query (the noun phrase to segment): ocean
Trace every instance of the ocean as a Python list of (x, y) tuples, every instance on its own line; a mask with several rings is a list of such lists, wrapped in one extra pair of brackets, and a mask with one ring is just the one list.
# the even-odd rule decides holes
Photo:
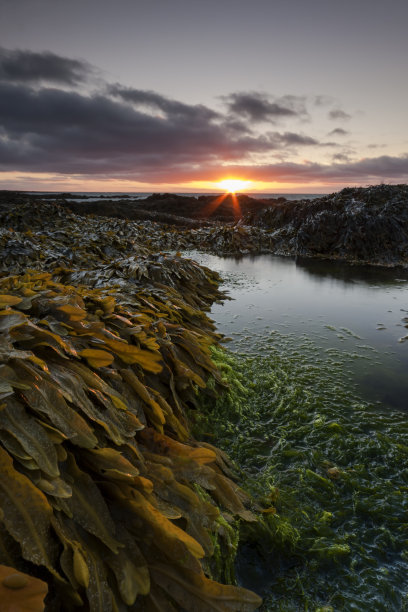
[[(126, 198), (133, 199), (143, 199), (155, 193), (166, 193), (164, 192), (77, 192), (72, 191), (68, 194), (75, 196), (75, 201), (96, 201), (100, 199), (107, 199), (118, 200)], [(253, 193), (249, 192), (245, 194), (256, 199), (285, 197), (288, 200), (306, 199), (310, 200), (321, 197), (328, 194), (280, 193)], [(205, 192), (188, 193), (176, 192), (170, 192), (176, 195), (197, 197), (213, 195), (217, 198), (222, 192), (215, 193)], [(69, 192), (53, 192), (31, 191), (33, 192), (25, 192), (30, 195), (43, 195), (52, 198), (60, 194)], [(69, 195), (66, 200), (70, 200)]]

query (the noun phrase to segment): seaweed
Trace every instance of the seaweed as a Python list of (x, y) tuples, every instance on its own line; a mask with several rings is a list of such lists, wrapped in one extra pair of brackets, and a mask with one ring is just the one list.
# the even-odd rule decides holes
[(298, 352), (296, 339), (282, 337), (278, 343), (275, 332), (272, 342), (268, 336), (254, 343), (252, 356), (242, 356), (214, 347), (211, 352), (230, 389), (213, 401), (203, 396), (195, 433), (203, 438), (210, 433), (212, 442), (227, 452), (237, 465), (240, 481), (263, 508), (262, 519), (241, 526), (236, 568), (238, 577), (246, 587), (254, 589), (264, 597), (263, 610), (366, 610), (368, 600), (373, 609), (385, 612), (390, 609), (403, 609), (406, 604), (407, 536), (406, 512), (408, 427), (404, 413), (389, 410), (361, 401), (347, 383), (346, 363), (351, 358), (345, 353), (337, 366), (315, 353), (313, 341)]
[[(255, 521), (250, 497), (238, 487), (223, 455), (213, 446), (198, 442), (191, 433), (191, 416), (196, 411), (198, 392), (213, 395), (224, 386), (209, 348), (220, 339), (205, 313), (214, 299), (219, 299), (218, 276), (188, 260), (153, 253), (145, 245), (133, 243), (133, 256), (124, 256), (131, 246), (96, 219), (64, 218), (57, 206), (48, 205), (40, 212), (23, 206), (7, 214), (7, 224), (15, 223), (16, 231), (8, 232), (4, 254), (10, 247), (10, 238), (32, 221), (22, 243), (19, 239), (3, 258), (3, 275), (0, 279), (0, 492), (0, 562), (48, 582), (47, 609), (124, 610), (254, 610), (262, 602), (256, 594), (234, 584), (222, 584), (211, 578), (211, 559), (217, 556), (217, 577), (233, 582), (230, 564), (236, 549), (237, 521)], [(229, 550), (229, 558), (223, 564), (219, 551)], [(62, 241), (71, 246), (62, 258)], [(205, 387), (210, 376), (214, 382), (212, 390)], [(43, 249), (27, 248), (42, 243)], [(126, 223), (117, 221), (126, 233)]]

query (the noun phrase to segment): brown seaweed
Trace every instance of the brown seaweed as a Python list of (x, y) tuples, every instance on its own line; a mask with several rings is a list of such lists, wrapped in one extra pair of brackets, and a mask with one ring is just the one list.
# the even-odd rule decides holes
[[(15, 242), (15, 250), (3, 259), (3, 271), (8, 266), (16, 272), (0, 277), (0, 409), (0, 524), (11, 544), (0, 548), (0, 562), (47, 579), (53, 604), (69, 611), (83, 605), (90, 610), (139, 610), (139, 600), (149, 610), (253, 610), (261, 604), (258, 596), (242, 588), (217, 583), (208, 576), (214, 538), (228, 538), (226, 530), (220, 529), (220, 520), (255, 520), (250, 501), (231, 478), (231, 473), (216, 451), (193, 439), (189, 431), (197, 391), (210, 393), (206, 386), (210, 377), (223, 384), (210, 355), (210, 346), (219, 339), (203, 310), (220, 297), (215, 274), (188, 260), (153, 253), (144, 246), (137, 246), (138, 255), (113, 261), (102, 253), (107, 244), (119, 250), (123, 247), (115, 232), (92, 219), (73, 232), (72, 219), (54, 218), (54, 228), (45, 230), (34, 213), (35, 223), (24, 240)], [(61, 244), (65, 242), (73, 254), (70, 264), (60, 258)], [(17, 211), (7, 222), (25, 225)], [(47, 247), (40, 250), (33, 247), (39, 242)]]

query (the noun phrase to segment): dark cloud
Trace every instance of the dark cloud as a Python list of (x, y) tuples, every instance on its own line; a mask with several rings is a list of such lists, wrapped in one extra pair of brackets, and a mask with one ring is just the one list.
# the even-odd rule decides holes
[(292, 182), (310, 182), (318, 180), (330, 182), (364, 183), (393, 180), (404, 182), (408, 181), (408, 153), (400, 156), (382, 156), (374, 158), (364, 158), (354, 162), (346, 160), (342, 163), (328, 164), (321, 164), (308, 162), (304, 163), (287, 163), (259, 166), (251, 169), (250, 173), (254, 180)]
[(349, 134), (349, 132), (341, 128), (336, 128), (331, 131), (330, 131), (328, 135), (331, 136), (344, 136)]
[(105, 95), (98, 94), (87, 96), (76, 92), (47, 88), (35, 90), (21, 84), (15, 85), (3, 83), (0, 87), (0, 169), (88, 174), (127, 171), (131, 170), (137, 173), (156, 171), (159, 166), (173, 167), (239, 159), (251, 154), (266, 152), (275, 148), (276, 144), (265, 136), (253, 136), (237, 124), (227, 128), (222, 123), (213, 121), (219, 116), (204, 107), (189, 106), (154, 95), (150, 92), (139, 98), (168, 110), (164, 116), (154, 116), (139, 109)]
[(335, 120), (346, 120), (351, 119), (351, 115), (339, 109), (334, 109), (330, 111), (329, 110), (328, 116), (330, 119)]
[(282, 161), (267, 165), (248, 165), (252, 155), (271, 153), (278, 155), (288, 147), (325, 145), (312, 137), (294, 132), (271, 132), (257, 137), (248, 131), (245, 123), (233, 121), (202, 106), (189, 106), (150, 92), (141, 92), (137, 100), (160, 110), (160, 117), (143, 111), (143, 105), (125, 103), (122, 97), (98, 94), (87, 96), (77, 92), (46, 88), (34, 89), (22, 84), (2, 83), (0, 87), (0, 171), (51, 172), (66, 175), (96, 176), (100, 179), (118, 177), (149, 183), (177, 183), (194, 180), (219, 180), (227, 173), (235, 173), (244, 179), (304, 183), (319, 180), (329, 182), (365, 182), (396, 179), (404, 181), (408, 179), (408, 155), (398, 157), (384, 156), (352, 162), (340, 153), (333, 164), (293, 163)]
[(108, 86), (107, 90), (109, 94), (133, 105), (137, 108), (149, 108), (161, 112), (170, 117), (178, 117), (183, 120), (187, 118), (194, 121), (209, 121), (220, 117), (220, 115), (211, 109), (203, 105), (188, 105), (172, 99), (167, 98), (155, 92), (130, 88), (125, 88), (117, 84)]
[(274, 143), (275, 148), (285, 147), (306, 146), (331, 147), (340, 146), (335, 142), (321, 142), (312, 137), (303, 134), (291, 132), (287, 132), (281, 133), (277, 132), (273, 132), (268, 134), (271, 143)]
[(19, 83), (28, 83), (32, 84), (40, 82), (46, 82), (64, 85), (76, 85), (85, 81), (94, 71), (90, 64), (84, 61), (67, 58), (56, 55), (50, 52), (41, 52), (41, 53), (25, 50), (8, 50), (0, 47), (0, 81), (5, 81)]
[(348, 162), (352, 159), (346, 154), (342, 153), (338, 153), (334, 155), (333, 156), (333, 161), (340, 162)]
[[(339, 146), (334, 142), (321, 142), (310, 136), (292, 131), (257, 133), (252, 129), (254, 123), (265, 121), (272, 122), (280, 118), (303, 119), (308, 116), (304, 98), (293, 96), (274, 98), (258, 93), (233, 93), (224, 99), (227, 109), (226, 113), (217, 112), (204, 105), (190, 105), (150, 91), (105, 84), (103, 91), (88, 95), (66, 88), (85, 81), (93, 70), (86, 63), (56, 56), (50, 53), (34, 53), (26, 51), (5, 51), (0, 48), (0, 171), (36, 172), (95, 177), (99, 180), (119, 178), (148, 183), (166, 182), (175, 184), (195, 180), (219, 180), (228, 173), (252, 180), (304, 183), (316, 181), (345, 183), (350, 182), (364, 183), (381, 180), (408, 180), (408, 154), (398, 157), (384, 156), (352, 162), (344, 150), (334, 156), (332, 164), (290, 163), (284, 158), (296, 148), (304, 146), (320, 147)], [(330, 116), (334, 119), (351, 118), (345, 111), (331, 110)], [(255, 164), (253, 160), (264, 159), (274, 153), (274, 164)], [(45, 87), (40, 83), (48, 82), (64, 85), (65, 89)], [(337, 127), (329, 134), (343, 136), (348, 132)]]
[[(32, 87), (27, 82), (0, 82), (0, 170), (7, 170), (73, 173), (82, 175), (133, 172), (139, 177), (153, 175), (163, 167), (182, 169), (248, 159), (254, 154), (262, 154), (295, 146), (319, 145), (314, 138), (293, 132), (253, 134), (247, 117), (240, 117), (234, 112), (221, 114), (204, 105), (190, 105), (167, 97), (152, 91), (124, 87), (119, 84), (105, 85), (103, 91), (88, 95), (76, 91), (46, 87)], [(36, 64), (37, 72), (31, 74), (31, 79), (59, 74), (66, 82), (79, 79), (79, 69), (85, 69), (82, 64), (47, 54), (31, 54), (24, 52), (13, 52), (3, 57), (21, 60), (19, 79), (24, 75), (28, 81), (27, 57), (51, 60), (42, 65)], [(294, 115), (305, 112), (303, 98), (287, 96), (280, 98), (281, 104), (268, 102), (263, 110), (268, 113)], [(232, 94), (228, 99), (242, 102), (241, 94)], [(13, 71), (8, 66), (8, 76)], [(51, 69), (46, 73), (45, 64)], [(17, 69), (13, 73), (17, 81)], [(52, 74), (51, 65), (56, 69)]]
[(315, 139), (311, 137), (296, 133), (291, 132), (287, 132), (281, 133), (275, 132), (270, 134), (271, 140), (278, 146), (302, 146), (319, 145), (319, 142)]
[(294, 111), (298, 117), (309, 118), (309, 114), (306, 105), (306, 96), (285, 95), (275, 99), (275, 102)]
[(290, 96), (276, 100), (271, 100), (271, 98), (265, 94), (256, 92), (238, 92), (222, 98), (227, 106), (228, 112), (253, 122), (268, 122), (287, 117), (294, 117), (305, 113), (304, 105), (300, 106), (301, 98)]
[(253, 132), (248, 125), (243, 121), (238, 120), (234, 118), (226, 117), (223, 121), (223, 126), (232, 133), (241, 134), (250, 134)]

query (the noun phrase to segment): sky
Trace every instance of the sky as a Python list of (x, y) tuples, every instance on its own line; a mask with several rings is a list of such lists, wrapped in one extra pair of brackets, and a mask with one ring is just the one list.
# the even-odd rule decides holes
[(404, 0), (205, 0), (31, 0), (0, 0), (0, 188), (46, 191), (217, 191), (225, 179), (241, 180), (246, 192), (285, 193), (327, 193), (348, 186), (408, 182), (408, 81), (406, 77), (408, 52), (408, 2)]

